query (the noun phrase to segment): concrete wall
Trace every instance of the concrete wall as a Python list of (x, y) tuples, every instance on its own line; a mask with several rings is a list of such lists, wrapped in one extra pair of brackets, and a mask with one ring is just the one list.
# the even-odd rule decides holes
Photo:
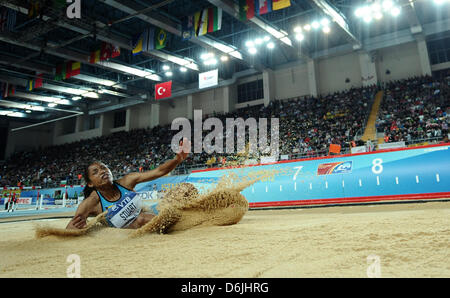
[(29, 151), (41, 147), (46, 147), (52, 145), (53, 141), (54, 123), (50, 123), (45, 125), (33, 127), (13, 132), (10, 129), (22, 127), (29, 125), (29, 123), (15, 121), (11, 121), (10, 123), (6, 149), (5, 150), (5, 159), (15, 152), (25, 151)]
[[(357, 88), (362, 86), (361, 72), (358, 53), (355, 53), (319, 60), (317, 64), (317, 73), (316, 75), (319, 94), (325, 95), (327, 94), (345, 90), (355, 87)], [(349, 78), (349, 82), (345, 81)]]
[[(381, 82), (387, 82), (393, 80), (397, 80), (422, 75), (422, 71), (418, 49), (416, 41), (411, 43), (403, 44), (401, 45), (383, 49), (377, 51), (377, 63), (376, 61), (378, 80)], [(390, 70), (390, 74), (386, 74), (386, 70)]]
[(307, 95), (309, 94), (309, 89), (308, 70), (306, 64), (304, 64), (295, 66), (281, 69), (274, 71), (275, 99), (283, 99)]

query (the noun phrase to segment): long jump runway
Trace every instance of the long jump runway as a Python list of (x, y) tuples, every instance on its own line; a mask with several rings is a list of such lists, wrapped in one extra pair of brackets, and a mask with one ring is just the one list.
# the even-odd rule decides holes
[(188, 230), (175, 232), (166, 235), (150, 234), (134, 239), (127, 238), (131, 231), (104, 228), (77, 238), (58, 238), (53, 236), (35, 240), (34, 228), (38, 223), (64, 228), (69, 219), (59, 219), (7, 222), (0, 224), (0, 277), (67, 277), (67, 270), (71, 264), (68, 257), (75, 254), (79, 256), (81, 277), (233, 277), (240, 278), (263, 277), (368, 277), (368, 268), (373, 265), (374, 258), (378, 259), (379, 277), (450, 277), (450, 202), (429, 202), (420, 204), (367, 205), (302, 209), (267, 210), (248, 211), (239, 224), (228, 226), (199, 226)]

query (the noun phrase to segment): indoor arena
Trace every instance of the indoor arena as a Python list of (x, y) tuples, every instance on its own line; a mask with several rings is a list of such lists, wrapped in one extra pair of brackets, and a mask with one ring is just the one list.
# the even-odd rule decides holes
[[(0, 278), (160, 278), (186, 281), (173, 287), (174, 293), (267, 292), (274, 278), (450, 278), (450, 0), (31, 0), (0, 1)], [(219, 284), (220, 279), (251, 280), (253, 284)], [(190, 279), (210, 281), (211, 288), (186, 282)]]

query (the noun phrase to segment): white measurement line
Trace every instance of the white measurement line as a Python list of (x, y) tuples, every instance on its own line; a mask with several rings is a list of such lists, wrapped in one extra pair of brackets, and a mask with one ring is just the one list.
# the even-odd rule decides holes
[(312, 190), (312, 183), (310, 183), (310, 190)]
[(362, 187), (362, 182), (360, 178), (359, 181), (359, 186)]
[(254, 187), (252, 187), (252, 193), (256, 192), (254, 191)]
[(416, 183), (419, 183), (419, 178), (416, 174)]
[(381, 185), (380, 184), (379, 176), (375, 177), (377, 178), (377, 185)]
[(280, 193), (282, 190), (282, 185), (280, 185)]
[(297, 183), (295, 181), (294, 186), (295, 192), (297, 189)]
[(397, 176), (395, 179), (396, 181), (397, 186), (399, 184), (399, 180)]
[(325, 185), (326, 189), (328, 189), (328, 182), (326, 180)]
[(342, 187), (345, 187), (345, 184), (343, 179), (342, 182)]
[(437, 182), (440, 182), (440, 179), (439, 174), (436, 174), (436, 178)]
[(268, 192), (268, 186), (266, 186), (265, 191)]

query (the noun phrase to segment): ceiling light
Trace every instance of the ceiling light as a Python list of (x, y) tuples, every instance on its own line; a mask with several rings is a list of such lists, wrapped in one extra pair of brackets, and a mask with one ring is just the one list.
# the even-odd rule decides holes
[(228, 56), (223, 55), (224, 56), (221, 56), (220, 60), (223, 62), (229, 61), (227, 60), (229, 59)]
[(378, 12), (374, 14), (374, 18), (377, 20), (378, 20), (382, 19), (383, 15), (379, 12)]
[(260, 38), (256, 38), (258, 39), (255, 39), (254, 43), (257, 45), (258, 45), (262, 44), (263, 40)]
[(217, 63), (217, 59), (210, 59), (212, 60), (208, 60), (210, 61), (210, 65), (216, 65)]
[(329, 25), (330, 22), (327, 18), (323, 18), (320, 23), (321, 23), (322, 26), (325, 26)]
[(299, 41), (303, 41), (304, 39), (304, 35), (302, 34), (298, 34), (294, 37)]
[(310, 31), (311, 30), (311, 26), (308, 24), (303, 27), (306, 31)]
[(253, 55), (257, 53), (257, 49), (253, 47), (252, 47), (248, 49), (248, 52)]
[(325, 34), (328, 34), (330, 31), (330, 27), (326, 26), (324, 27), (322, 28), (324, 29), (322, 29)]
[(302, 28), (299, 26), (298, 26), (294, 28), (294, 32), (299, 33), (303, 32), (302, 31)]
[(372, 17), (369, 15), (367, 16), (366, 16), (363, 18), (364, 22), (369, 23), (372, 21)]
[(49, 102), (48, 107), (52, 107), (51, 108), (58, 106), (57, 105), (56, 103), (50, 103)]
[(398, 7), (394, 7), (391, 11), (392, 16), (396, 17), (397, 16), (400, 14), (400, 8)]
[(213, 57), (213, 54), (211, 53), (205, 53), (201, 55), (201, 59), (203, 60), (207, 60), (212, 57)]
[(180, 67), (180, 71), (182, 72), (186, 72), (187, 70), (188, 69), (184, 67)]
[(254, 47), (254, 42), (252, 41), (248, 41), (244, 44), (249, 48)]
[(29, 114), (33, 112), (30, 110), (26, 110), (26, 114), (27, 113)]
[(318, 29), (320, 27), (320, 23), (316, 21), (314, 21), (315, 22), (312, 22), (311, 26), (313, 27), (311, 28)]
[(163, 67), (162, 67), (164, 71), (166, 71), (170, 70), (170, 67), (167, 65), (163, 65)]
[(273, 49), (275, 46), (276, 45), (272, 42), (270, 42), (267, 44), (267, 48), (269, 49)]
[(386, 11), (390, 10), (393, 5), (392, 1), (388, 0), (386, 0), (382, 2), (382, 7), (384, 11)]
[(267, 35), (262, 39), (266, 42), (270, 41), (270, 36)]
[(164, 74), (168, 77), (170, 77), (174, 74), (170, 71), (169, 71)]
[(82, 97), (78, 96), (74, 97), (71, 99), (75, 101), (82, 99)]

